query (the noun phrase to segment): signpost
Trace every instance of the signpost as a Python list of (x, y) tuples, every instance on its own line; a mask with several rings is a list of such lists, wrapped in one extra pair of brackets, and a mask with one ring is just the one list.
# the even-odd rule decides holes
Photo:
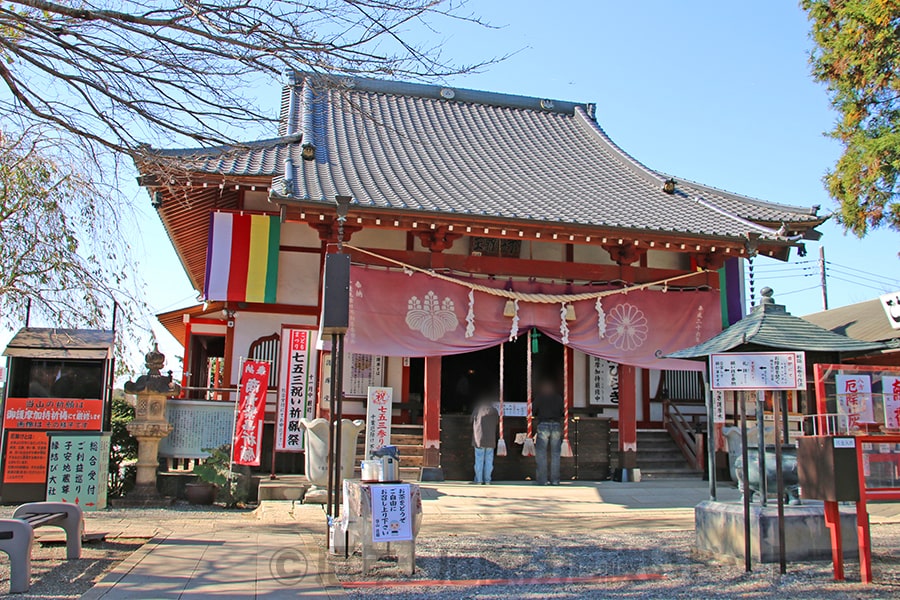
[(711, 386), (713, 390), (799, 390), (806, 389), (806, 369), (804, 352), (761, 352), (757, 353), (732, 353), (710, 354)]
[[(737, 391), (752, 391), (777, 390), (782, 391), (780, 401), (773, 401), (773, 421), (775, 425), (775, 461), (776, 465), (778, 533), (780, 568), (783, 575), (786, 571), (785, 525), (784, 520), (784, 484), (782, 466), (782, 430), (778, 425), (780, 411), (787, 419), (785, 391), (807, 389), (805, 352), (756, 352), (752, 353), (723, 353), (710, 355), (710, 386), (714, 395), (726, 390)], [(740, 416), (743, 451), (743, 490), (745, 550), (745, 569), (750, 572), (750, 527), (748, 461), (745, 398), (741, 398)], [(765, 456), (766, 449), (762, 406), (762, 402), (758, 402), (757, 423), (759, 434), (759, 464), (760, 490), (763, 506), (765, 506), (766, 483)]]
[(80, 505), (85, 511), (106, 509), (107, 497), (108, 465), (111, 433), (65, 433), (49, 433), (49, 459), (47, 467), (47, 486), (46, 501), (63, 502)]

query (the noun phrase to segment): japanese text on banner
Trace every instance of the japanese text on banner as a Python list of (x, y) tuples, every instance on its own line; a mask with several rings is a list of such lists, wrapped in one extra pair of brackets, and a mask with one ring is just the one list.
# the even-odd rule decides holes
[(314, 417), (315, 397), (317, 386), (317, 363), (315, 359), (316, 332), (308, 329), (283, 329), (282, 340), (282, 385), (280, 390), (276, 426), (276, 451), (298, 452), (303, 450), (303, 431), (300, 426), (301, 419)]
[(233, 448), (233, 462), (240, 465), (256, 466), (260, 465), (263, 426), (266, 396), (269, 378), (269, 363), (261, 361), (248, 361), (243, 362), (241, 381), (241, 386), (235, 424), (235, 432)]
[(366, 457), (371, 459), (373, 452), (390, 443), (392, 410), (392, 387), (369, 387), (367, 398), (366, 429)]

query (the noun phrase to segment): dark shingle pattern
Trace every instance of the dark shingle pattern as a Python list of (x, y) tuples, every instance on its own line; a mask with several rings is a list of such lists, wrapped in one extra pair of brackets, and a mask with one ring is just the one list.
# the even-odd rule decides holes
[[(197, 171), (225, 175), (273, 175), (272, 193), (301, 200), (331, 204), (336, 195), (350, 195), (359, 206), (422, 211), (447, 215), (470, 215), (626, 229), (743, 238), (752, 232), (769, 238), (781, 223), (813, 226), (824, 220), (812, 210), (764, 202), (680, 179), (674, 194), (665, 194), (661, 188), (668, 175), (648, 169), (616, 146), (589, 115), (592, 106), (465, 90), (455, 90), (452, 99), (443, 98), (437, 86), (358, 79), (304, 93), (311, 80), (298, 76), (289, 94), (282, 94), (281, 138), (253, 143), (233, 150), (170, 151), (165, 154), (191, 157)], [(285, 158), (292, 158), (292, 191), (285, 193), (284, 178)], [(300, 159), (300, 142), (317, 147), (314, 162)]]
[(751, 313), (719, 334), (700, 344), (669, 354), (667, 358), (699, 358), (715, 353), (727, 352), (748, 346), (794, 351), (848, 353), (865, 353), (886, 349), (883, 343), (862, 341), (829, 331), (802, 318), (793, 316), (785, 310), (785, 306), (768, 303), (764, 303), (754, 307)]

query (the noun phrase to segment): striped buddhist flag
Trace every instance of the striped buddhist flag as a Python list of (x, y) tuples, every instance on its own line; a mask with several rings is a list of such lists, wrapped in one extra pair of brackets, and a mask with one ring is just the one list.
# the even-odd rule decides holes
[(209, 301), (236, 301), (270, 303), (276, 303), (277, 276), (280, 239), (280, 222), (277, 216), (243, 214), (226, 212), (214, 212), (211, 219), (205, 282), (205, 298)]

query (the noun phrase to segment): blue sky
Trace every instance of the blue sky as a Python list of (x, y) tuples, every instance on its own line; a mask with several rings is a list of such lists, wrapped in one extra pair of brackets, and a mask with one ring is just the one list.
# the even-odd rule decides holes
[[(567, 1), (547, 2), (492, 0), (470, 2), (466, 8), (497, 28), (483, 28), (452, 20), (437, 23), (440, 34), (412, 26), (406, 37), (442, 48), (443, 58), (463, 65), (511, 53), (510, 57), (475, 74), (461, 75), (444, 81), (449, 85), (531, 96), (596, 103), (598, 121), (617, 144), (649, 167), (727, 190), (775, 202), (804, 206), (821, 205), (824, 213), (834, 208), (820, 180), (839, 155), (840, 145), (823, 135), (835, 120), (824, 87), (811, 81), (807, 59), (810, 46), (806, 16), (793, 2), (649, 1)], [(884, 230), (873, 232), (863, 240), (844, 235), (840, 227), (830, 221), (820, 228), (827, 259), (837, 265), (828, 283), (830, 307), (861, 301), (900, 288), (900, 233)], [(148, 301), (155, 313), (191, 304), (195, 296), (144, 191), (136, 188), (130, 179), (122, 183), (141, 208), (137, 255), (148, 283)], [(791, 264), (757, 261), (757, 289), (769, 284), (792, 313), (799, 315), (822, 310), (816, 265), (793, 257)], [(182, 352), (149, 315), (146, 322), (158, 332), (163, 350), (170, 356)], [(277, 111), (280, 90), (274, 83), (260, 94), (260, 103)], [(817, 258), (818, 244), (810, 243), (807, 260)]]

